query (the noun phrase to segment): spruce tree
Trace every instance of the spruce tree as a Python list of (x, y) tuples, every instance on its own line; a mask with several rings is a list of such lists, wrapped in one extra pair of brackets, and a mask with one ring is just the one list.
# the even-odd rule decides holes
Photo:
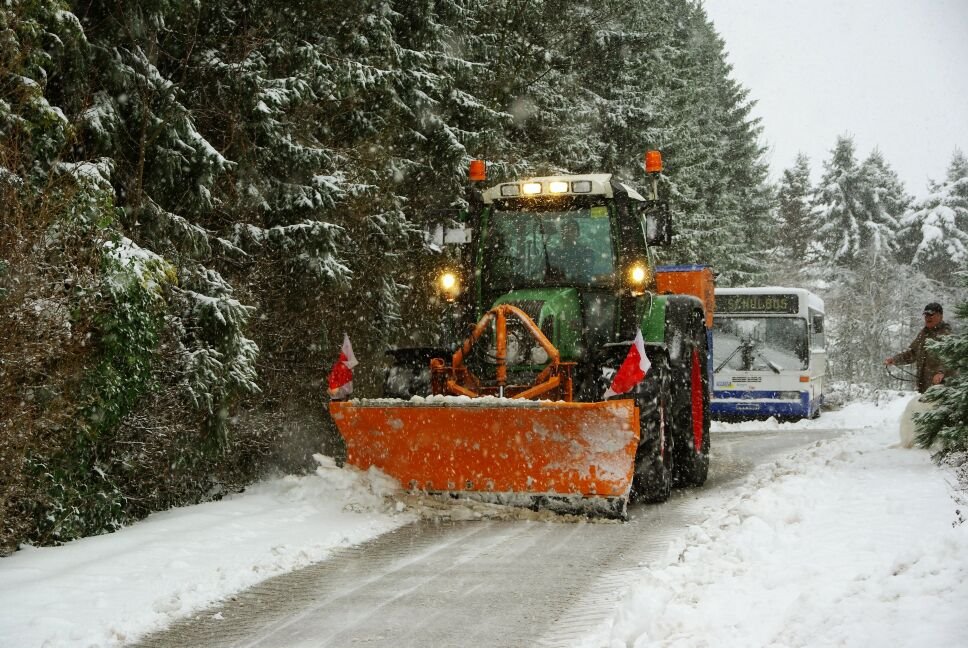
[(861, 164), (857, 163), (853, 139), (842, 135), (838, 140), (832, 152), (831, 159), (824, 163), (824, 174), (817, 188), (813, 213), (818, 223), (816, 239), (827, 265), (853, 271), (884, 259), (893, 261), (900, 218), (910, 201), (899, 179), (880, 153), (876, 150)]
[(968, 159), (960, 150), (956, 150), (947, 171), (945, 180), (940, 183), (931, 183), (929, 195), (915, 204), (903, 217), (901, 231), (899, 235), (902, 259), (934, 279), (944, 283), (953, 284), (958, 271), (964, 268), (968, 257)]
[(862, 231), (861, 244), (866, 250), (867, 263), (874, 263), (883, 259), (893, 263), (897, 247), (896, 239), (900, 226), (901, 218), (911, 202), (911, 197), (907, 195), (902, 182), (880, 152), (875, 149), (861, 165), (862, 189), (862, 202), (865, 218)]
[[(700, 5), (674, 0), (652, 0), (637, 5), (611, 36), (625, 46), (614, 48), (622, 56), (603, 59), (605, 70), (628, 70), (628, 76), (611, 75), (622, 82), (610, 87), (615, 99), (601, 105), (613, 116), (606, 131), (593, 133), (599, 141), (608, 143), (614, 152), (603, 156), (626, 169), (640, 172), (643, 148), (662, 149), (667, 166), (662, 178), (663, 192), (670, 198), (676, 225), (673, 248), (661, 251), (663, 262), (706, 262), (718, 270), (723, 285), (755, 282), (765, 266), (764, 241), (773, 239), (769, 220), (771, 198), (759, 141), (760, 125), (750, 114), (752, 106), (747, 91), (731, 78), (724, 45)], [(595, 97), (610, 96), (599, 90)]]
[(829, 159), (824, 162), (824, 171), (815, 195), (814, 214), (818, 224), (816, 239), (824, 253), (823, 261), (829, 266), (852, 269), (861, 265), (862, 253), (862, 232), (864, 217), (862, 204), (863, 182), (857, 161), (853, 139), (847, 136), (840, 136), (837, 141)]
[(810, 205), (813, 190), (810, 179), (810, 166), (808, 157), (801, 152), (796, 158), (793, 166), (783, 171), (777, 195), (778, 207), (777, 232), (781, 255), (794, 264), (806, 261), (814, 228)]

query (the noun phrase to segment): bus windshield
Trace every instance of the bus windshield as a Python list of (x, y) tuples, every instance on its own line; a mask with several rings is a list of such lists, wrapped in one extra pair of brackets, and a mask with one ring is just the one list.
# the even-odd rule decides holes
[(607, 206), (601, 205), (554, 211), (493, 211), (485, 243), (484, 273), (487, 285), (502, 289), (552, 284), (587, 285), (606, 284), (614, 280), (615, 258)]
[(809, 362), (807, 321), (797, 317), (716, 317), (713, 335), (714, 368), (716, 372), (726, 369), (746, 371), (765, 371), (806, 370)]

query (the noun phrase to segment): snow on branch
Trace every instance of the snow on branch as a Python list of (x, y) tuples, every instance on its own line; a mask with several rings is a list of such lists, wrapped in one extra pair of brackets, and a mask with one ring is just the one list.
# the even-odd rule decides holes
[(97, 161), (67, 162), (57, 162), (57, 170), (72, 176), (78, 183), (85, 184), (91, 187), (107, 191), (112, 191), (111, 179), (114, 168), (114, 162), (111, 158), (101, 157)]
[(182, 353), (188, 376), (185, 386), (194, 405), (211, 413), (235, 392), (259, 393), (256, 365), (259, 349), (255, 342), (245, 335), (244, 331), (255, 308), (241, 303), (232, 296), (231, 286), (220, 274), (213, 270), (199, 266), (182, 272), (184, 286), (175, 290), (186, 307), (183, 346)]
[(133, 281), (137, 283), (156, 299), (161, 297), (162, 286), (176, 284), (177, 278), (173, 265), (159, 255), (138, 245), (132, 240), (122, 236), (118, 239), (105, 241), (104, 246), (108, 258), (114, 260), (117, 264), (109, 264), (108, 268), (115, 268), (107, 274), (108, 284), (113, 291), (120, 294), (129, 288)]

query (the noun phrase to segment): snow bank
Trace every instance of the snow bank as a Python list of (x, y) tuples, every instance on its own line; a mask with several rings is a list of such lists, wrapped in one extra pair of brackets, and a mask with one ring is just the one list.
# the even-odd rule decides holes
[(220, 501), (162, 512), (112, 534), (82, 539), (60, 547), (25, 548), (0, 562), (0, 645), (13, 647), (116, 646), (169, 624), (174, 620), (272, 576), (325, 559), (335, 548), (353, 545), (412, 521), (411, 514), (401, 514), (383, 497), (397, 485), (380, 473), (337, 468), (329, 457), (317, 456), (319, 467), (314, 475), (280, 478), (255, 485), (242, 494), (227, 497)]
[[(968, 630), (968, 525), (957, 524), (950, 483), (923, 450), (899, 449), (897, 420), (908, 398), (876, 406), (862, 403), (799, 425), (853, 429), (840, 438), (819, 442), (785, 459), (756, 470), (734, 495), (708, 504), (706, 521), (669, 546), (667, 557), (643, 569), (640, 581), (623, 595), (618, 610), (602, 634), (589, 640), (588, 646), (867, 646), (924, 646), (965, 645)], [(764, 428), (780, 426), (774, 421), (761, 423)]]

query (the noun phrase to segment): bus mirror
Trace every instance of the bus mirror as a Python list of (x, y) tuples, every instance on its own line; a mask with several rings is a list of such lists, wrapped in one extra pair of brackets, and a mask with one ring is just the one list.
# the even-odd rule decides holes
[(672, 221), (668, 202), (664, 201), (648, 201), (645, 206), (645, 210), (646, 238), (648, 245), (653, 246), (662, 247), (670, 245), (673, 233), (672, 228)]

